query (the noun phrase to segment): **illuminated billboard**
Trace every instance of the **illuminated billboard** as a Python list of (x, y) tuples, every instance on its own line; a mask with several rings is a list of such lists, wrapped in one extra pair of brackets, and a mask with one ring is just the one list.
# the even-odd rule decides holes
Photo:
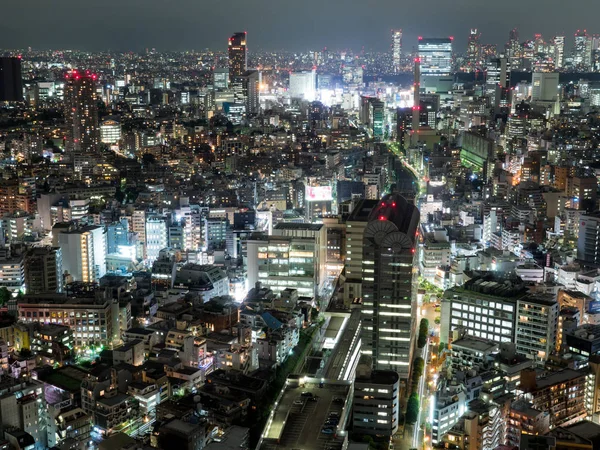
[(305, 201), (309, 202), (326, 201), (330, 201), (333, 199), (332, 194), (332, 190), (331, 186), (307, 186), (306, 188)]

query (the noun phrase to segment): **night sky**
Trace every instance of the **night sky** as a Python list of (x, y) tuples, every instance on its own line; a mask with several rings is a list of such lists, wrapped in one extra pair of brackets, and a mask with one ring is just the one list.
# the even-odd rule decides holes
[(566, 34), (568, 49), (572, 44), (573, 33), (578, 29), (587, 29), (589, 33), (600, 33), (597, 19), (600, 15), (600, 0), (572, 0), (566, 6), (564, 0), (352, 0), (86, 0), (0, 0), (0, 48), (69, 48), (87, 50), (109, 50), (139, 51), (147, 47), (159, 50), (225, 49), (227, 36), (235, 31), (249, 31), (248, 48), (274, 50), (282, 49), (295, 50), (319, 49), (325, 46), (334, 49), (351, 49), (387, 50), (390, 44), (390, 30), (395, 27), (404, 29), (404, 48), (409, 51), (416, 45), (417, 36), (434, 37), (454, 36), (458, 51), (464, 51), (470, 27), (479, 28), (482, 33), (482, 43), (504, 44), (511, 28), (518, 27), (521, 41), (531, 38), (534, 33), (542, 33), (546, 40), (557, 34)]

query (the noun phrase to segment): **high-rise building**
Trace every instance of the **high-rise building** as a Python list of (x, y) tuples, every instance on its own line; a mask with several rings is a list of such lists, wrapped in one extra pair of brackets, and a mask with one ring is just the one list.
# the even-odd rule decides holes
[(544, 73), (540, 72), (537, 72), (532, 74), (532, 101), (544, 101), (548, 102), (552, 101), (556, 101), (558, 95), (559, 75), (557, 72)]
[(0, 102), (16, 102), (23, 101), (23, 91), (21, 69), (21, 59), (18, 57), (0, 57)]
[(363, 239), (363, 277), (362, 290), (363, 336), (364, 354), (372, 354), (375, 370), (393, 370), (398, 372), (401, 379), (408, 379), (413, 346), (412, 338), (416, 320), (415, 259), (416, 238), (420, 216), (417, 208), (403, 197), (397, 194), (392, 194), (384, 197), (370, 213)]
[(486, 64), (486, 94), (492, 98), (492, 102), (497, 113), (501, 112), (502, 108), (508, 108), (510, 101), (510, 73), (508, 61), (508, 58), (501, 56), (498, 58), (491, 58)]
[(258, 114), (260, 105), (259, 96), (260, 73), (256, 70), (249, 70), (236, 79), (236, 83), (239, 83), (239, 87), (238, 91), (241, 93), (240, 98), (235, 100), (245, 104), (247, 116), (253, 116)]
[(517, 300), (515, 342), (517, 352), (524, 355), (528, 358), (533, 360), (542, 366), (555, 348), (556, 344), (559, 309), (559, 304), (553, 295), (527, 296)]
[(98, 280), (106, 274), (106, 233), (103, 227), (97, 226), (89, 226), (78, 229), (61, 232), (58, 236), (58, 241), (63, 257), (63, 268), (65, 272), (65, 276), (70, 276), (73, 281), (80, 281), (86, 283), (98, 282)]
[(562, 68), (564, 64), (564, 54), (565, 36), (555, 36), (553, 40), (554, 44), (554, 56), (555, 68), (558, 69)]
[(481, 54), (480, 35), (477, 29), (471, 29), (470, 34), (468, 39), (467, 50), (467, 70), (471, 72), (477, 70), (481, 64)]
[(399, 73), (400, 69), (402, 50), (402, 29), (392, 30), (392, 57), (393, 67), (394, 73)]
[(229, 68), (215, 68), (213, 71), (213, 88), (216, 90), (227, 90), (229, 83)]
[(62, 292), (63, 284), (63, 274), (62, 253), (60, 248), (56, 247), (37, 247), (28, 251), (25, 258), (25, 285), (27, 294), (38, 294)]
[(236, 77), (240, 76), (246, 72), (247, 68), (247, 32), (238, 32), (229, 38), (229, 45), (228, 49), (229, 59), (229, 78), (230, 82), (234, 81)]
[(450, 75), (452, 68), (452, 38), (427, 38), (419, 37), (418, 50), (418, 54), (421, 66), (421, 75), (426, 76), (441, 76)]
[(577, 254), (578, 259), (589, 264), (600, 264), (600, 214), (596, 213), (596, 214), (581, 216), (579, 227)]
[(105, 119), (100, 126), (100, 138), (102, 143), (111, 144), (117, 144), (121, 138), (122, 131), (120, 122), (116, 120), (112, 119)]
[(509, 40), (505, 47), (507, 56), (509, 60), (510, 66), (513, 70), (519, 70), (522, 65), (522, 47), (519, 41), (519, 34), (517, 28), (511, 30), (509, 34)]
[(98, 118), (98, 109), (96, 93), (96, 82), (97, 76), (88, 72), (84, 72), (72, 71), (68, 76), (65, 86), (65, 116), (67, 120), (67, 147), (71, 150), (85, 154), (97, 151), (100, 138)]
[[(397, 432), (399, 421), (399, 394), (400, 386), (398, 373), (392, 370), (380, 371), (373, 371), (369, 366), (371, 362), (368, 357), (363, 356), (357, 368), (356, 378), (354, 382), (353, 419), (353, 429), (361, 433), (375, 435), (391, 436)], [(367, 364), (363, 364), (363, 360), (367, 360)]]
[(316, 94), (316, 70), (311, 71), (290, 73), (289, 80), (289, 93), (291, 98), (296, 98), (303, 99), (310, 102), (315, 100)]
[(575, 35), (575, 42), (574, 55), (573, 62), (576, 68), (580, 70), (590, 70), (591, 66), (592, 50), (592, 38), (587, 34), (586, 30), (580, 31), (579, 29)]

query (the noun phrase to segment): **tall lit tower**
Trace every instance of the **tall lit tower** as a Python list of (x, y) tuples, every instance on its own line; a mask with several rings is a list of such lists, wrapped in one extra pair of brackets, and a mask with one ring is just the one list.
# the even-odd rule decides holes
[(420, 125), (420, 83), (421, 79), (420, 68), (420, 58), (416, 57), (414, 60), (414, 101), (412, 111), (412, 126), (411, 145), (415, 145), (418, 141), (418, 133)]
[(247, 32), (238, 32), (229, 38), (228, 52), (229, 58), (229, 78), (231, 84), (238, 77), (244, 74), (247, 69)]
[(469, 71), (474, 71), (478, 69), (480, 65), (481, 59), (481, 54), (480, 35), (477, 29), (471, 29), (470, 34), (468, 39), (467, 52), (467, 62)]
[(23, 101), (23, 93), (21, 67), (21, 57), (0, 57), (0, 102), (8, 101), (13, 102)]
[(96, 84), (97, 76), (88, 71), (82, 72), (74, 70), (67, 75), (67, 81), (65, 85), (65, 115), (68, 127), (67, 134), (67, 148), (71, 150), (85, 154), (97, 152), (100, 139), (98, 117), (98, 109), (96, 93)]
[(407, 380), (412, 359), (413, 340), (417, 309), (415, 294), (416, 273), (414, 269), (417, 231), (420, 217), (418, 209), (399, 194), (392, 194), (384, 197), (370, 213), (363, 237), (363, 267), (362, 290), (363, 348), (365, 353), (372, 355), (376, 370), (395, 370), (402, 378)]
[(581, 70), (589, 70), (591, 66), (592, 46), (592, 38), (587, 34), (586, 30), (580, 31), (579, 29), (575, 35), (574, 61), (575, 66)]
[(564, 61), (564, 54), (565, 36), (556, 36), (553, 38), (554, 46), (554, 52), (555, 68), (558, 69), (563, 67)]
[(400, 73), (400, 67), (402, 51), (402, 29), (392, 30), (392, 47), (393, 67), (394, 73)]

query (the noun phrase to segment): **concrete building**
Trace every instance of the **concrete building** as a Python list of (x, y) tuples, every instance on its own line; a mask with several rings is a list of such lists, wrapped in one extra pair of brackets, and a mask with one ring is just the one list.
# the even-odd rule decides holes
[(203, 302), (207, 302), (214, 297), (224, 296), (229, 294), (229, 279), (224, 271), (219, 266), (205, 265), (200, 265), (192, 263), (188, 263), (176, 268), (173, 284), (174, 288), (190, 290), (201, 294)]
[(354, 398), (352, 406), (353, 418), (353, 430), (360, 433), (375, 435), (393, 436), (397, 431), (399, 419), (399, 392), (400, 380), (397, 371), (381, 370), (372, 370), (369, 366), (371, 362), (369, 357), (368, 364), (358, 364), (357, 373), (354, 383)]
[(400, 195), (393, 194), (384, 197), (370, 213), (368, 224), (364, 232), (362, 261), (363, 265), (362, 307), (363, 317), (363, 354), (372, 355), (376, 370), (396, 370), (402, 379), (407, 379), (412, 359), (412, 338), (416, 320), (416, 274), (414, 270), (416, 241), (419, 219), (419, 210)]
[(25, 273), (25, 285), (27, 294), (56, 293), (60, 293), (63, 289), (63, 269), (62, 252), (60, 247), (35, 247), (27, 252), (24, 263)]
[(472, 335), (497, 342), (514, 342), (515, 336), (515, 319), (517, 311), (517, 300), (525, 296), (527, 292), (522, 281), (518, 279), (503, 279), (490, 274), (483, 277), (476, 277), (468, 281), (463, 286), (450, 288), (445, 292), (441, 305), (441, 319), (440, 338), (442, 342), (450, 342), (452, 335), (451, 331), (461, 327), (467, 328)]
[(62, 232), (58, 236), (58, 244), (62, 252), (63, 266), (64, 274), (70, 276), (71, 281), (80, 281), (86, 283), (96, 282), (106, 274), (106, 233), (103, 227), (95, 226), (88, 226)]
[(540, 365), (543, 365), (556, 346), (559, 310), (559, 304), (554, 295), (550, 294), (545, 296), (527, 296), (517, 301), (515, 341), (517, 352), (525, 355)]
[(378, 200), (360, 200), (356, 205), (352, 211), (346, 222), (346, 243), (345, 274), (346, 280), (343, 286), (344, 303), (348, 305), (355, 299), (362, 297), (363, 270), (363, 244), (364, 232), (367, 225), (369, 216), (371, 212), (378, 204)]
[(289, 288), (298, 290), (299, 296), (315, 298), (317, 293), (318, 286), (317, 281), (321, 263), (319, 259), (319, 249), (312, 238), (305, 238), (265, 236), (253, 235), (247, 243), (247, 250), (248, 286), (254, 286), (258, 282), (271, 288), (274, 292), (279, 293)]
[(17, 302), (17, 316), (20, 321), (27, 323), (54, 323), (71, 327), (73, 334), (75, 349), (88, 346), (93, 343), (99, 346), (108, 346), (119, 338), (118, 333), (119, 328), (118, 323), (119, 313), (118, 303), (114, 304), (113, 299), (91, 293), (78, 296), (69, 296), (65, 294), (59, 294), (27, 295)]

